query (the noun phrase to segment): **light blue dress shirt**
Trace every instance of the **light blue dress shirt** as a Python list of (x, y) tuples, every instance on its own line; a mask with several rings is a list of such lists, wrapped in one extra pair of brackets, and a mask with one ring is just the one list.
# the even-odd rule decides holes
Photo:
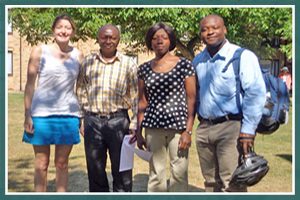
[[(236, 101), (236, 86), (235, 77), (232, 64), (231, 63), (225, 72), (221, 72), (227, 63), (232, 57), (235, 51), (240, 47), (227, 41), (222, 48), (211, 58), (206, 48), (194, 58), (193, 63), (196, 72), (197, 80), (197, 102), (199, 105), (197, 112), (204, 118), (209, 119), (213, 119), (230, 114), (235, 114), (239, 113)], [(243, 97), (241, 94), (241, 102), (243, 117), (241, 131), (243, 133), (254, 135), (258, 124), (261, 118), (263, 109), (266, 99), (266, 93), (265, 84), (262, 75), (258, 59), (254, 53), (246, 49), (241, 55), (240, 72), (241, 85), (245, 92)]]

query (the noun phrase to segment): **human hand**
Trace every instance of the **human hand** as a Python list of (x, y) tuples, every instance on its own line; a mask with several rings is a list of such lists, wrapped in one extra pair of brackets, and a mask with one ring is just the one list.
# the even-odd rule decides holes
[(25, 132), (28, 133), (32, 134), (34, 133), (33, 122), (32, 118), (30, 116), (26, 116), (28, 117), (25, 117), (24, 126)]
[(130, 145), (131, 144), (136, 141), (137, 141), (137, 145), (139, 149), (145, 150), (149, 150), (148, 149), (145, 138), (142, 135), (142, 134), (137, 131), (132, 136), (129, 141)]
[(131, 135), (130, 139), (129, 140), (129, 144), (133, 144), (136, 140), (136, 130), (130, 129), (129, 131), (129, 135)]
[(184, 131), (181, 135), (179, 142), (178, 149), (187, 149), (191, 147), (191, 136), (188, 132)]
[(252, 148), (254, 144), (255, 135), (248, 134), (242, 133), (240, 133), (239, 136), (239, 144), (243, 151), (243, 152), (245, 159), (248, 155), (247, 156), (248, 152), (249, 154), (248, 149), (252, 149)]
[(84, 125), (82, 123), (79, 129), (79, 131), (83, 138), (84, 136)]
[(129, 132), (130, 135), (135, 135), (136, 134), (136, 130), (132, 129), (130, 129)]

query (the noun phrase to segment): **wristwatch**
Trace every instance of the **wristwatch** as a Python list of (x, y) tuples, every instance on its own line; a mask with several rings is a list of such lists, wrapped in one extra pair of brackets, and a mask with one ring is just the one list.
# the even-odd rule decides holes
[(191, 135), (192, 135), (192, 131), (184, 130)]

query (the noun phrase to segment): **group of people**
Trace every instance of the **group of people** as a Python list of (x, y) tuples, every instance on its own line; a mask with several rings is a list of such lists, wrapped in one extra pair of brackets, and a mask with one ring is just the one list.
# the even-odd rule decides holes
[[(130, 143), (137, 141), (138, 148), (153, 152), (149, 165), (148, 192), (167, 192), (166, 167), (168, 153), (170, 165), (170, 192), (188, 192), (188, 160), (194, 121), (196, 113), (200, 122), (196, 131), (196, 142), (202, 173), (205, 180), (205, 191), (210, 192), (243, 192), (248, 190), (243, 186), (233, 188), (228, 186), (231, 176), (238, 165), (238, 159), (241, 154), (247, 155), (248, 148), (253, 146), (256, 127), (261, 117), (266, 95), (265, 85), (260, 70), (258, 59), (253, 52), (246, 50), (242, 53), (240, 73), (241, 83), (244, 93), (241, 97), (242, 113), (238, 110), (235, 94), (235, 77), (232, 67), (222, 73), (224, 67), (239, 47), (229, 42), (225, 37), (227, 31), (222, 18), (216, 15), (208, 15), (200, 21), (200, 37), (207, 47), (192, 61), (171, 54), (176, 45), (176, 37), (173, 29), (165, 23), (156, 23), (149, 28), (146, 35), (145, 42), (148, 50), (154, 52), (155, 57), (139, 66), (129, 57), (118, 52), (117, 48), (120, 38), (120, 32), (115, 25), (103, 25), (98, 32), (97, 41), (100, 47), (99, 51), (84, 57), (82, 52), (68, 44), (75, 31), (75, 24), (71, 17), (61, 13), (53, 22), (52, 29), (56, 43), (49, 45), (41, 45), (33, 48), (28, 65), (28, 76), (25, 91), (25, 116), (23, 141), (33, 145), (35, 156), (34, 185), (36, 192), (45, 192), (47, 184), (47, 171), (49, 163), (50, 145), (55, 145), (56, 186), (57, 192), (66, 192), (68, 185), (68, 159), (73, 145), (80, 143), (80, 134), (84, 137), (84, 142), (90, 192), (110, 192), (106, 172), (107, 150), (110, 158), (114, 192), (132, 192), (132, 170), (119, 172), (121, 148), (124, 136), (131, 135)], [(38, 75), (37, 89), (34, 85)], [(130, 108), (132, 112), (131, 119), (128, 114)]]

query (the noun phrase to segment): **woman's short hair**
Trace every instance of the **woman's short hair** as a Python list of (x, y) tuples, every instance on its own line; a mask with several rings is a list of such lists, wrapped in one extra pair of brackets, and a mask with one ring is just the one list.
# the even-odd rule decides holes
[(176, 46), (176, 37), (174, 31), (170, 25), (163, 23), (159, 22), (151, 26), (148, 30), (146, 36), (146, 45), (148, 49), (148, 50), (152, 50), (152, 39), (155, 33), (160, 29), (164, 29), (168, 35), (170, 41), (170, 45), (169, 50), (172, 51)]
[(64, 19), (69, 21), (71, 25), (74, 32), (75, 32), (76, 28), (75, 23), (72, 18), (68, 15), (64, 13), (59, 15), (58, 15), (53, 22), (52, 26), (52, 30), (54, 29), (59, 20)]

